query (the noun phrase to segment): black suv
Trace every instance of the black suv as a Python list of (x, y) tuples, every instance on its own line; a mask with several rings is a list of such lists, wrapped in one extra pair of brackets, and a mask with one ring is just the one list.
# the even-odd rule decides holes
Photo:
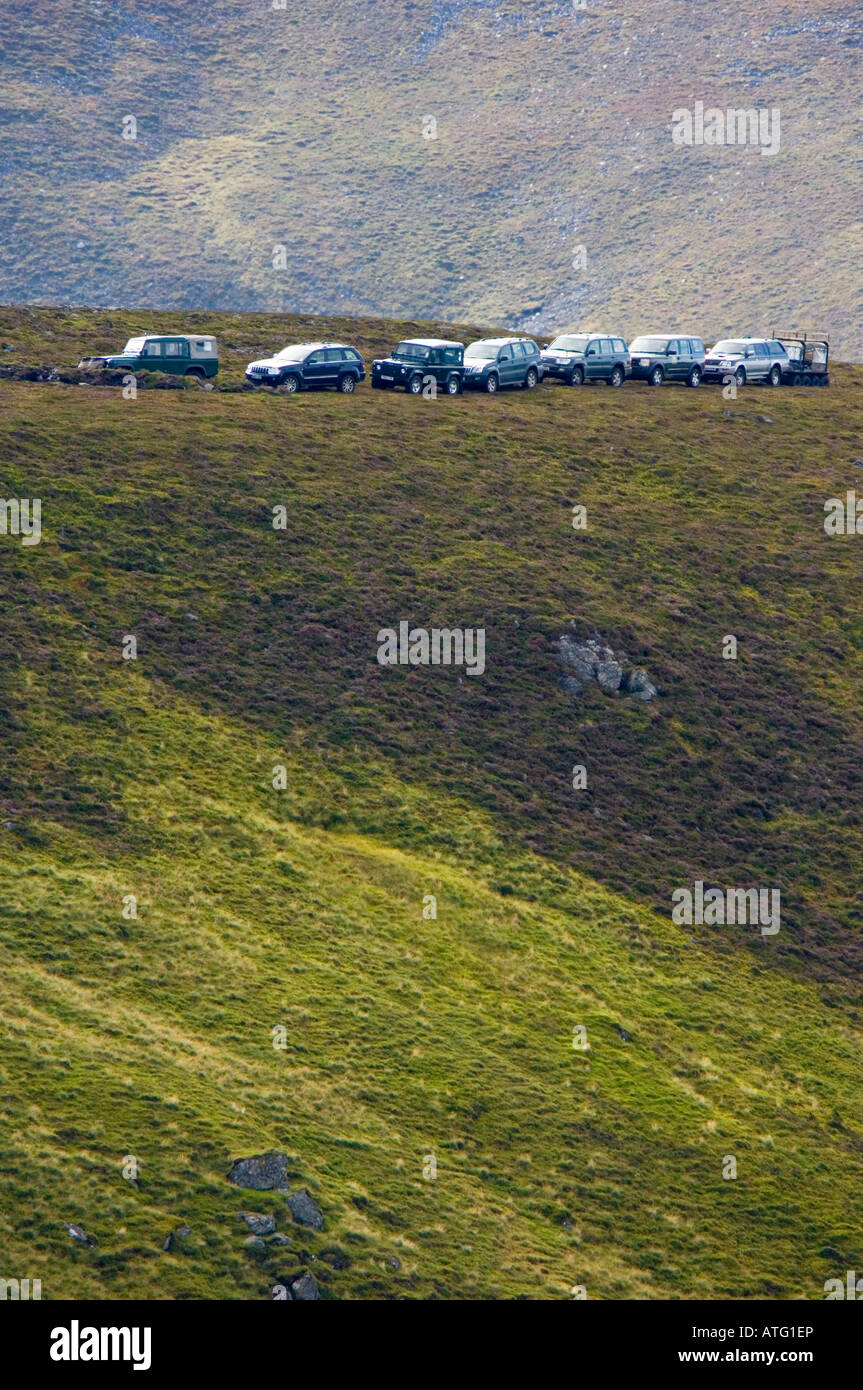
[(550, 376), (560, 378), (570, 385), (581, 385), (587, 380), (603, 380), (618, 388), (630, 373), (630, 354), (623, 337), (589, 334), (565, 334), (557, 337), (541, 354), (544, 370)]
[(397, 386), (403, 386), (405, 391), (415, 395), (422, 394), (427, 381), (431, 380), (449, 395), (459, 394), (462, 389), (464, 370), (464, 344), (443, 340), (404, 340), (398, 344), (390, 358), (373, 360), (371, 384), (374, 389), (393, 389)]
[(518, 385), (532, 390), (542, 378), (545, 371), (537, 344), (532, 339), (509, 337), (479, 340), (469, 345), (465, 352), (465, 387), (484, 390), (489, 393), (495, 393), (502, 386)]
[(697, 387), (701, 381), (704, 373), (705, 348), (701, 339), (693, 336), (680, 336), (659, 334), (640, 336), (630, 343), (629, 348), (633, 379), (647, 380), (652, 386), (661, 386), (664, 381), (682, 381), (691, 387)]
[(358, 351), (350, 346), (325, 343), (307, 343), (288, 346), (270, 358), (249, 362), (245, 373), (246, 379), (256, 385), (280, 386), (290, 393), (306, 388), (337, 387), (340, 392), (353, 393), (357, 383), (365, 379), (364, 362)]

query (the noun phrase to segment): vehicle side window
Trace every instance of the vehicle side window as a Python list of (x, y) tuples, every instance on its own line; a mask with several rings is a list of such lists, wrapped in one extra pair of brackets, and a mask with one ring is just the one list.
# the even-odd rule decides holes
[(613, 345), (611, 339), (601, 339), (601, 350), (603, 356), (609, 356), (613, 355)]
[(162, 355), (162, 343), (149, 341), (145, 343), (142, 355), (149, 357), (158, 357)]
[(613, 341), (614, 352), (619, 353), (626, 353), (627, 349), (624, 340), (616, 338)]
[(770, 355), (766, 344), (760, 342), (756, 344), (756, 354), (760, 357), (767, 357)]
[(167, 342), (163, 345), (165, 356), (176, 357), (188, 356), (188, 344), (184, 341), (179, 341), (176, 340)]
[(774, 355), (785, 355), (785, 350), (780, 342), (774, 340), (769, 343), (770, 354)]
[(454, 348), (449, 348), (444, 350), (443, 357), (445, 364), (450, 365), (460, 365), (461, 361), (461, 355), (459, 350)]
[(359, 353), (355, 350), (351, 348), (347, 348), (343, 350), (343, 356), (345, 360), (352, 361), (359, 361), (360, 359)]
[(693, 338), (692, 340), (693, 355), (700, 355), (704, 354), (704, 348), (703, 341), (697, 338)]
[(529, 354), (525, 344), (521, 343), (513, 344), (513, 351), (516, 359), (525, 359)]
[(531, 340), (527, 340), (523, 345), (524, 351), (526, 357), (531, 357), (539, 355), (539, 350), (537, 344)]
[(679, 355), (683, 358), (690, 359), (692, 356), (692, 349), (690, 339), (683, 338), (679, 340)]
[(679, 353), (679, 342), (675, 339), (670, 339), (667, 344), (666, 351), (668, 355)]
[(325, 356), (328, 363), (340, 362), (344, 360), (344, 355), (341, 349), (327, 349)]
[(510, 347), (508, 346), (500, 348), (498, 355), (498, 362), (507, 362), (512, 360), (512, 355)]
[(321, 350), (311, 353), (305, 360), (305, 365), (315, 365), (323, 363), (325, 360), (325, 352)]
[(586, 352), (586, 355), (597, 355), (600, 348), (600, 340), (591, 340), (588, 345)]

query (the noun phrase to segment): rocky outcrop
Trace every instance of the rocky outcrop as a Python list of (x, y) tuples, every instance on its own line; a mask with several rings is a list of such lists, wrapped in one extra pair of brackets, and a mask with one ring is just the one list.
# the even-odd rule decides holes
[(287, 1173), (287, 1155), (278, 1151), (271, 1151), (266, 1153), (236, 1160), (227, 1176), (228, 1181), (240, 1187), (260, 1191), (276, 1189), (287, 1192), (290, 1188)]
[(306, 1225), (316, 1230), (323, 1229), (324, 1221), (322, 1214), (307, 1189), (303, 1189), (287, 1197), (287, 1204), (296, 1223)]
[(658, 690), (643, 668), (630, 668), (625, 654), (620, 651), (615, 652), (599, 634), (594, 632), (583, 641), (566, 632), (557, 641), (559, 661), (576, 672), (578, 678), (566, 672), (559, 679), (559, 684), (567, 693), (577, 696), (582, 693), (583, 685), (593, 680), (606, 695), (624, 694), (646, 703), (658, 696)]

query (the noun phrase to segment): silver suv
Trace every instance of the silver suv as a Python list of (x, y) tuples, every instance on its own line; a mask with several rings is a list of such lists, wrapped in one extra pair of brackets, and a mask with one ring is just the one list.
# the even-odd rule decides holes
[(790, 367), (788, 354), (780, 341), (756, 338), (720, 340), (706, 355), (703, 370), (704, 381), (723, 381), (733, 379), (738, 387), (750, 382), (765, 382), (773, 386), (779, 386)]

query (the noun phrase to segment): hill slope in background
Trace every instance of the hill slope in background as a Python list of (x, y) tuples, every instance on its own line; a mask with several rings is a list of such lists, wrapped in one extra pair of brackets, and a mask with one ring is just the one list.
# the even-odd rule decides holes
[[(225, 359), (216, 390), (139, 391), (0, 381), (0, 493), (43, 499), (44, 537), (38, 548), (1, 537), (5, 614), (0, 642), (2, 1023), (4, 1250), (52, 1296), (265, 1296), (274, 1278), (312, 1268), (329, 1297), (565, 1297), (580, 1283), (592, 1298), (822, 1297), (824, 1279), (860, 1266), (859, 1219), (860, 698), (859, 538), (824, 536), (823, 501), (858, 484), (862, 369), (840, 367), (830, 391), (701, 391), (587, 388), (427, 401), (360, 390), (354, 398), (241, 392), (246, 358), (295, 337), (339, 336), (379, 353), (409, 325), (200, 314), (194, 324), (219, 334)], [(5, 360), (71, 362), (139, 330), (180, 327), (180, 315), (0, 310)], [(662, 693), (651, 705), (560, 690), (552, 642), (570, 621), (594, 627), (648, 668)], [(376, 632), (400, 621), (486, 627), (488, 669), (476, 680), (445, 669), (378, 667)], [(782, 931), (673, 926), (670, 891), (694, 881), (782, 887)], [(280, 1197), (236, 1191), (224, 1179), (233, 1158), (274, 1147), (288, 1152), (292, 1185), (311, 1189), (327, 1221), (319, 1234), (292, 1224)], [(272, 1210), (293, 1246), (248, 1252), (240, 1211)], [(73, 1247), (61, 1222), (79, 1222), (99, 1244)], [(588, 505), (588, 531), (572, 532), (571, 507)], [(162, 1253), (164, 1234), (184, 1222), (191, 1233)], [(137, 1190), (121, 1174), (127, 1155), (141, 1163)], [(588, 790), (571, 790), (573, 763), (588, 767)], [(725, 633), (739, 637), (737, 662), (720, 657)], [(287, 531), (271, 527), (274, 505), (288, 507)], [(127, 633), (138, 638), (137, 661), (121, 659)], [(437, 896), (437, 920), (422, 919), (425, 895)], [(589, 1053), (572, 1048), (576, 1026), (586, 1027)], [(286, 767), (286, 790), (272, 789), (274, 765)], [(128, 893), (138, 897), (137, 919), (121, 916)]]
[[(581, 9), (560, 0), (443, 0), (375, 6), (331, 0), (281, 10), (216, 0), (193, 22), (171, 5), (36, 0), (24, 11), (7, 3), (0, 172), (0, 299), (438, 317), (516, 324), (538, 332), (575, 324), (612, 326), (628, 335), (679, 324), (708, 338), (808, 321), (831, 331), (838, 357), (861, 359), (861, 178), (855, 117), (863, 27), (855, 0), (830, 3), (736, 1), (632, 0), (625, 6), (590, 1)], [(707, 107), (780, 109), (782, 147), (770, 157), (751, 147), (674, 147), (671, 113), (699, 101)], [(121, 138), (126, 116), (137, 120), (136, 141)], [(586, 248), (586, 266), (572, 268), (578, 246)]]

